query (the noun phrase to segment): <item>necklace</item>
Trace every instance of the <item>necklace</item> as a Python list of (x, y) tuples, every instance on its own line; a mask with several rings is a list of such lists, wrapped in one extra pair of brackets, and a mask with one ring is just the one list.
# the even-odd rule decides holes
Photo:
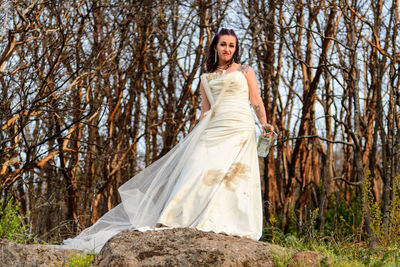
[(228, 64), (221, 66), (217, 66), (217, 70), (220, 70), (224, 72), (225, 71), (232, 65), (232, 62), (229, 62)]

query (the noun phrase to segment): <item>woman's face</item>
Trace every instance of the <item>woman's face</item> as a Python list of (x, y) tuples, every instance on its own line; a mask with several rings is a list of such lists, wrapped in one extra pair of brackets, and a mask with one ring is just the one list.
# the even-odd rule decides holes
[(221, 65), (231, 60), (236, 50), (236, 39), (234, 36), (230, 35), (221, 35), (215, 49), (218, 54), (218, 64)]

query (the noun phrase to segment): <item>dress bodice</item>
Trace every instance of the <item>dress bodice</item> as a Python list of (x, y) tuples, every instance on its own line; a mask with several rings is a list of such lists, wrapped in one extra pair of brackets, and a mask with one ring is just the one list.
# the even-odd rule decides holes
[(220, 95), (222, 90), (226, 87), (221, 100), (225, 102), (226, 101), (232, 102), (231, 101), (248, 104), (248, 89), (247, 80), (242, 72), (238, 70), (220, 75), (213, 73), (209, 74), (211, 79), (208, 79), (209, 87), (214, 101), (216, 101)]
[(216, 73), (203, 74), (205, 75), (202, 79), (206, 94), (211, 106), (211, 117), (210, 128), (214, 128), (219, 130), (222, 125), (225, 127), (233, 127), (232, 130), (242, 128), (254, 128), (254, 120), (249, 103), (249, 91), (246, 77), (245, 77), (240, 68), (238, 70), (220, 75)]
[(214, 73), (203, 74), (207, 83), (206, 87), (208, 87), (209, 92), (206, 91), (209, 102), (212, 107), (221, 95), (220, 102), (234, 102), (241, 105), (248, 104), (249, 96), (247, 80), (243, 73), (242, 73), (240, 69), (232, 72), (220, 74)]

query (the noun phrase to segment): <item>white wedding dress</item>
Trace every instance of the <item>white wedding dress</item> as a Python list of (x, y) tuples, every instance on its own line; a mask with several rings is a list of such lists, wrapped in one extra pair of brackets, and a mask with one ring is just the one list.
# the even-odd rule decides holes
[(247, 80), (240, 70), (220, 75), (213, 73), (201, 75), (201, 80), (211, 107), (202, 120), (188, 135), (167, 154), (152, 164), (121, 186), (119, 190), (122, 202), (99, 219), (95, 224), (81, 232), (77, 237), (65, 240), (58, 248), (86, 250), (90, 252), (99, 252), (106, 241), (119, 232), (129, 229), (144, 231), (152, 229), (157, 230), (174, 227), (190, 227), (205, 231), (242, 236), (257, 240), (262, 236), (262, 204), (254, 118), (250, 108)]

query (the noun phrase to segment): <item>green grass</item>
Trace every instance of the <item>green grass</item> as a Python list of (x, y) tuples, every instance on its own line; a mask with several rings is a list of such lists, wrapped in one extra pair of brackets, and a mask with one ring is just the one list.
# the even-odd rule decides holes
[(69, 257), (68, 264), (65, 266), (68, 267), (89, 267), (95, 256), (95, 254), (88, 254), (80, 253), (82, 254), (73, 255), (70, 259)]
[[(382, 247), (377, 247), (373, 249), (369, 249), (367, 243), (361, 243), (353, 242), (350, 240), (339, 241), (329, 237), (321, 238), (317, 237), (307, 240), (291, 235), (287, 235), (279, 234), (278, 237), (275, 232), (274, 239), (269, 241), (278, 245), (298, 251), (314, 251), (326, 256), (320, 261), (320, 266), (352, 266), (374, 266), (378, 267), (385, 266), (400, 266), (400, 244), (393, 244), (392, 246)], [(278, 258), (274, 258), (274, 262), (275, 266), (286, 266), (290, 260), (290, 256), (285, 256)]]
[(24, 244), (28, 242), (32, 243), (32, 240), (35, 240), (35, 236), (29, 233), (27, 226), (23, 223), (27, 218), (27, 216), (21, 216), (19, 213), (20, 206), (20, 202), (15, 201), (13, 197), (8, 197), (4, 202), (0, 200), (0, 238), (8, 239), (15, 242)]

